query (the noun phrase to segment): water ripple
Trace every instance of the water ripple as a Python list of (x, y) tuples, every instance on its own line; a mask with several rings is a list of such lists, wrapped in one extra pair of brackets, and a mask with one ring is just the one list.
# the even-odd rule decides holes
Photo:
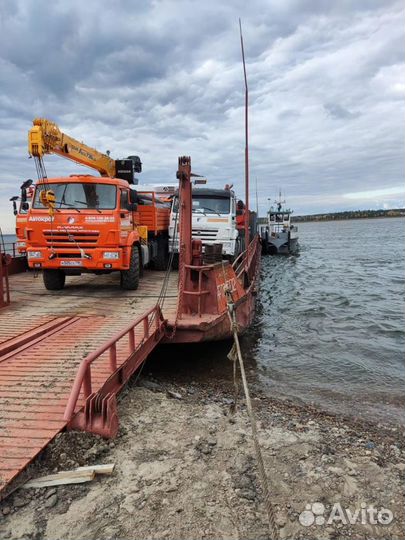
[(405, 422), (398, 412), (404, 407), (403, 384), (405, 376), (404, 355), (405, 334), (403, 292), (405, 281), (405, 219), (383, 219), (299, 224), (301, 253), (295, 257), (263, 257), (262, 276), (257, 322), (245, 342), (254, 355), (253, 361), (257, 363), (260, 384), (269, 394), (305, 402), (314, 402), (325, 409), (381, 421)]

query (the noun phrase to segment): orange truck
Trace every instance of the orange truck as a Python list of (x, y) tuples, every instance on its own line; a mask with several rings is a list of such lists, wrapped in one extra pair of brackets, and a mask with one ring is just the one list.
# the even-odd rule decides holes
[[(58, 290), (64, 287), (66, 276), (87, 272), (101, 274), (119, 271), (121, 275), (121, 287), (125, 289), (137, 289), (143, 267), (150, 265), (159, 270), (166, 269), (168, 258), (168, 232), (170, 207), (156, 196), (154, 192), (136, 191), (133, 178), (133, 172), (140, 172), (140, 159), (135, 157), (117, 161), (61, 133), (55, 124), (46, 120), (37, 119), (29, 135), (29, 152), (38, 161), (37, 168), (42, 176), (36, 184), (32, 201), (27, 209), (25, 229), (24, 233), (29, 267), (42, 270), (45, 287), (49, 290)], [(99, 178), (87, 174), (47, 179), (42, 161), (43, 154), (53, 152), (96, 169), (103, 175)]]

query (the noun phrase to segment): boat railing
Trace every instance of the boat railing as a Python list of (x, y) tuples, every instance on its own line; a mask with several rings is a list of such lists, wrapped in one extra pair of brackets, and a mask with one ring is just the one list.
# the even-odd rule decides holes
[[(256, 266), (255, 261), (257, 260), (260, 246), (260, 240), (257, 234), (250, 243), (248, 250), (244, 250), (235, 260), (232, 265), (237, 278), (241, 278), (242, 275), (247, 265), (248, 271), (248, 276), (250, 280), (253, 275)], [(246, 257), (247, 252), (248, 252), (249, 259), (246, 265)]]
[(10, 288), (8, 274), (8, 267), (7, 254), (3, 253), (0, 247), (0, 308), (10, 305)]
[[(195, 264), (184, 264), (184, 273), (180, 271), (179, 290), (180, 301), (179, 316), (180, 320), (185, 315), (194, 314), (200, 317), (204, 314), (213, 313), (218, 309), (217, 302), (217, 288), (213, 287), (211, 277), (208, 275), (218, 267), (218, 263), (197, 265)], [(240, 253), (231, 266), (234, 274), (241, 283), (243, 287), (247, 288), (254, 280), (258, 258), (261, 251), (260, 246), (260, 240), (257, 234), (254, 239), (250, 242), (248, 249)], [(225, 265), (230, 265), (227, 261)], [(245, 260), (248, 255), (248, 261)]]
[(199, 266), (193, 265), (184, 265), (187, 273), (193, 271), (198, 273), (197, 290), (193, 290), (183, 289), (183, 294), (190, 297), (197, 297), (197, 313), (200, 318), (202, 315), (202, 297), (210, 294), (210, 290), (202, 288), (203, 273), (209, 271), (213, 269), (212, 265)]
[(245, 267), (245, 262), (246, 250), (242, 251), (244, 252), (241, 252), (232, 264), (232, 266), (234, 270), (236, 275), (239, 277), (239, 275), (243, 270), (244, 265)]
[(286, 226), (286, 224), (281, 222), (270, 222), (271, 230), (272, 228), (273, 232), (282, 232), (285, 230)]
[(13, 257), (14, 258), (21, 257), (25, 257), (25, 254), (19, 252), (17, 248), (17, 242), (5, 242), (3, 243), (2, 244), (2, 249), (4, 253), (9, 255)]

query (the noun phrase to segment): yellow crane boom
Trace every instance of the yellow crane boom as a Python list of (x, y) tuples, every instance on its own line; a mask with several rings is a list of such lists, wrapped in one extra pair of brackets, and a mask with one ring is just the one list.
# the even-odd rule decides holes
[(46, 119), (40, 118), (33, 119), (33, 126), (28, 134), (28, 153), (33, 157), (42, 160), (44, 155), (53, 153), (82, 164), (98, 171), (101, 176), (122, 178), (133, 184), (133, 172), (141, 172), (141, 164), (140, 160), (136, 155), (123, 160), (115, 160), (82, 143), (67, 135), (60, 130), (56, 123)]

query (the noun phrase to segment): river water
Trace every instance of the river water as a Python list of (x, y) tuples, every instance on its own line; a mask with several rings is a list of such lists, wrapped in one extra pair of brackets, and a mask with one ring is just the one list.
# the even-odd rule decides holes
[(312, 402), (324, 409), (365, 418), (371, 421), (405, 423), (404, 406), (404, 358), (405, 330), (404, 307), (405, 263), (405, 220), (401, 218), (299, 223), (299, 256), (279, 257), (263, 256), (260, 296), (255, 324), (245, 339), (244, 349), (256, 366), (258, 382), (268, 395), (305, 402)]
[[(325, 411), (346, 415), (377, 423), (404, 424), (405, 334), (404, 299), (405, 271), (405, 218), (299, 223), (300, 252), (297, 256), (263, 256), (260, 287), (254, 324), (241, 339), (241, 343), (249, 379), (253, 389), (275, 398), (292, 400), (296, 404), (310, 403)], [(183, 347), (166, 346), (156, 351), (146, 370), (160, 381), (182, 384), (205, 383), (209, 387), (229, 388), (232, 383), (232, 367), (227, 358), (230, 342)]]

